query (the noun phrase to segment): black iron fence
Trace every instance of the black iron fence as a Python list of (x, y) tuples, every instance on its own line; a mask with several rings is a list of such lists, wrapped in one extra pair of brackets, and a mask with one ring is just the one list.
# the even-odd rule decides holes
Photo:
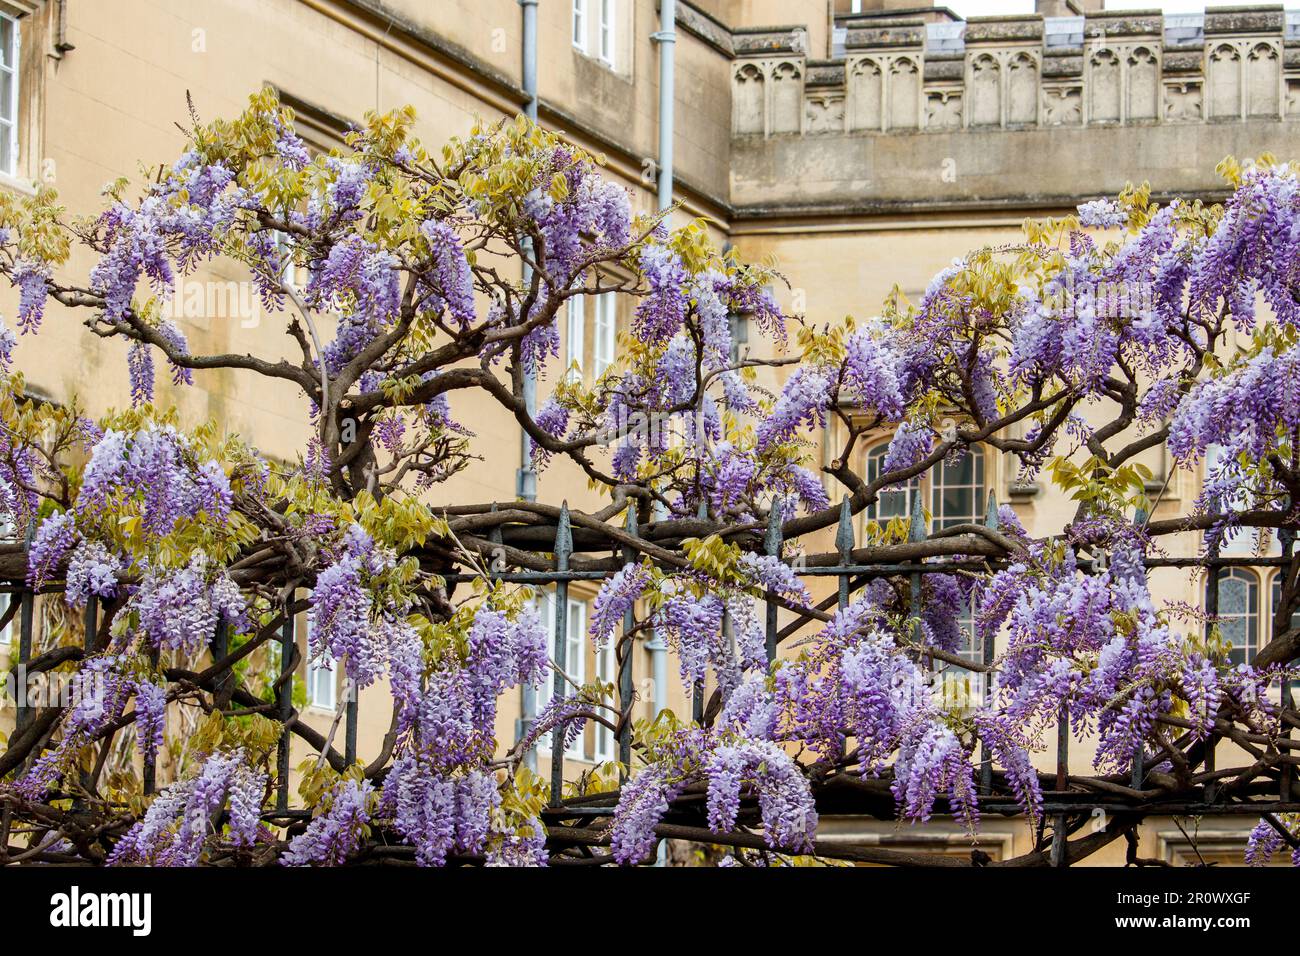
[[(1280, 782), (1271, 800), (1220, 800), (1215, 778), (1215, 751), (1221, 736), (1211, 731), (1204, 758), (1206, 782), (1198, 799), (1162, 800), (1144, 788), (1151, 757), (1135, 752), (1128, 786), (1110, 785), (1101, 790), (1071, 787), (1069, 712), (1061, 707), (1055, 756), (1055, 786), (1043, 793), (1043, 816), (1053, 818), (1052, 862), (1064, 863), (1065, 840), (1097, 810), (1148, 815), (1245, 815), (1300, 811), (1292, 799), (1298, 744), (1291, 741), (1291, 728), (1297, 725), (1289, 681), (1280, 688), (1284, 727)], [(851, 602), (854, 593), (876, 578), (906, 576), (919, 644), (924, 574), (995, 569), (1006, 564), (998, 558), (954, 556), (890, 562), (855, 563), (856, 537), (853, 518), (846, 498), (834, 540), (838, 560), (832, 564), (793, 564), (799, 577), (836, 578), (836, 592), (780, 625), (781, 602), (770, 592), (765, 595), (765, 639), (768, 662), (777, 658), (782, 642)], [(342, 704), (343, 754), (338, 756), (329, 739), (305, 730), (292, 702), (293, 677), (303, 658), (295, 643), (294, 608), (286, 604), (279, 630), (279, 666), (271, 711), (284, 726), (278, 743), (276, 804), (268, 819), (298, 820), (310, 811), (289, 807), (290, 741), (295, 732), (325, 752), (336, 766), (351, 766), (358, 759), (359, 698), (348, 691)], [(556, 523), (551, 570), (494, 570), (488, 574), (495, 581), (555, 588), (553, 700), (562, 703), (567, 696), (567, 600), (571, 582), (604, 581), (615, 571), (571, 569), (574, 540), (567, 506)], [(1198, 557), (1148, 557), (1147, 568), (1201, 568), (1206, 574), (1206, 638), (1219, 612), (1221, 573), (1229, 567), (1284, 567), (1292, 562), (1295, 532), (1281, 531), (1281, 556), (1223, 556), (1216, 544)], [(19, 580), (0, 585), (10, 596), (0, 627), (18, 623), (16, 660), (10, 660), (20, 682), (30, 678), (29, 665), (49, 669), (50, 661), (33, 660), (36, 592)], [(617, 735), (618, 760), (627, 767), (631, 764), (634, 691), (631, 640), (616, 643), (616, 682), (620, 719)], [(562, 798), (566, 766), (564, 733), (551, 733), (551, 805), (545, 814), (553, 820), (610, 816), (613, 807), (569, 804)], [(213, 664), (206, 671), (205, 689), (228, 704), (235, 681), (227, 628), (222, 624), (210, 639)], [(996, 788), (993, 756), (985, 745), (979, 755), (979, 808), (982, 813), (1017, 815), (1021, 809), (1011, 795)], [(94, 654), (101, 625), (101, 601), (92, 597), (84, 611), (84, 655)], [(919, 490), (914, 493), (907, 541), (916, 544), (930, 539)], [(635, 509), (628, 508), (627, 542), (620, 550), (624, 568), (641, 560)], [(764, 554), (783, 557), (779, 509), (774, 506), (763, 542)], [(994, 641), (986, 640), (969, 663), (973, 672), (987, 676), (995, 667)], [(23, 733), (36, 712), (22, 689), (16, 699), (15, 736)], [(691, 690), (692, 719), (702, 723), (705, 715), (705, 686), (699, 681)], [(999, 530), (997, 500), (990, 492), (982, 529)], [(157, 788), (153, 762), (144, 765), (143, 790), (150, 795)], [(458, 572), (442, 575), (448, 583), (481, 577), (478, 573)], [(625, 635), (637, 626), (630, 609), (624, 617)], [(979, 530), (972, 526), (944, 529), (945, 536)], [(1079, 561), (1084, 572), (1103, 567), (1100, 561)], [(525, 713), (519, 733), (528, 735), (530, 715)], [(42, 594), (62, 591), (58, 584), (40, 589)], [(1143, 525), (1147, 517), (1139, 511), (1134, 520)], [(492, 538), (500, 542), (499, 526)]]

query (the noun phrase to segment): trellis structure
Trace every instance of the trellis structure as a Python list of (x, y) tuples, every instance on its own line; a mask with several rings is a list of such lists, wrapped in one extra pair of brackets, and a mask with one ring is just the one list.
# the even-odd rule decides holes
[[(1300, 812), (1293, 794), (1300, 744), (1291, 740), (1291, 729), (1300, 725), (1288, 680), (1280, 686), (1282, 739), (1261, 740), (1219, 719), (1207, 742), (1177, 741), (1189, 766), (1202, 766), (1190, 789), (1169, 789), (1168, 776), (1152, 769), (1162, 755), (1135, 752), (1128, 780), (1075, 773), (1070, 764), (1069, 712), (1063, 706), (1059, 717), (1054, 771), (1046, 772), (1035, 853), (1010, 862), (1069, 866), (1122, 833), (1130, 836), (1130, 861), (1140, 862), (1131, 833), (1136, 822), (1156, 816), (1259, 816), (1274, 822), (1278, 813)], [(833, 552), (802, 556), (793, 564), (800, 577), (835, 579), (835, 591), (809, 608), (799, 608), (769, 592), (764, 597), (768, 661), (776, 660), (783, 644), (852, 601), (852, 595), (874, 578), (906, 579), (912, 618), (919, 621), (923, 600), (922, 577), (927, 574), (990, 571), (1006, 566), (995, 495), (990, 491), (985, 521), (928, 533), (919, 490), (914, 491), (906, 543), (858, 549), (849, 499), (842, 503)], [(310, 818), (310, 810), (290, 807), (290, 742), (295, 734), (339, 771), (358, 762), (359, 700), (353, 692), (341, 703), (342, 752), (333, 746), (333, 727), (326, 737), (298, 719), (292, 700), (292, 679), (303, 658), (296, 646), (294, 620), (307, 602), (296, 601), (279, 614), (279, 672), (272, 705), (234, 686), (233, 667), (244, 654), (229, 652), (227, 626), (219, 626), (209, 642), (212, 664), (198, 673), (168, 672), (169, 678), (210, 691), (215, 706), (270, 713), (283, 724), (277, 752), (276, 799), (263, 819), (283, 825)], [(591, 559), (573, 567), (573, 555), (603, 551), (590, 536), (578, 548), (567, 504), (551, 526), (530, 524), (525, 537), (535, 540), (544, 528), (555, 537), (550, 552), (533, 552), (530, 564), (549, 563), (550, 569), (493, 570), (492, 580), (555, 589), (553, 694), (566, 697), (567, 597), (571, 582), (606, 581), (618, 567), (635, 563), (655, 544), (640, 537), (635, 509), (630, 507), (615, 559)], [(564, 799), (566, 752), (563, 732), (551, 733), (550, 778), (552, 801), (544, 812), (554, 862), (600, 862), (588, 848), (609, 843), (603, 823), (612, 818), (618, 793)], [(11, 595), (0, 628), (18, 621), (15, 667), (29, 678), (103, 648), (115, 608), (111, 603), (91, 599), (84, 613), (84, 646), (60, 646), (33, 658), (36, 593), (19, 578), (0, 587)], [(1294, 529), (1282, 527), (1280, 556), (1221, 556), (1217, 543), (1199, 557), (1147, 557), (1147, 568), (1203, 568), (1206, 579), (1207, 638), (1218, 612), (1221, 570), (1233, 567), (1290, 567), (1296, 563)], [(833, 776), (820, 782), (818, 805), (824, 814), (889, 821), (895, 815), (892, 797), (883, 783)], [(615, 657), (620, 720), (609, 728), (616, 736), (620, 764), (633, 765), (631, 713), (635, 702), (632, 662), (634, 614), (628, 610)], [(763, 849), (763, 838), (747, 830), (718, 835), (705, 828), (697, 798), (674, 805), (658, 829), (661, 837)], [(815, 845), (818, 855), (853, 861), (919, 866), (953, 864), (953, 859), (822, 840)], [(982, 814), (1021, 817), (1022, 808), (1000, 785), (999, 771), (986, 744), (980, 746), (978, 807)], [(60, 709), (33, 707), (19, 699), (10, 753), (51, 732)], [(929, 665), (948, 664), (976, 675), (983, 690), (997, 668), (994, 644), (985, 640), (979, 663), (933, 648), (926, 648)], [(707, 726), (718, 709), (700, 681), (690, 693), (692, 721)], [(1218, 743), (1232, 742), (1256, 758), (1251, 766), (1217, 768)], [(763, 540), (764, 554), (782, 557), (783, 543), (776, 501)], [(109, 736), (92, 771), (83, 775), (83, 788), (95, 793), (111, 741)], [(1101, 811), (1112, 821), (1105, 830), (1075, 841), (1069, 840)], [(510, 542), (501, 522), (493, 523), (488, 539), (504, 550)], [(454, 571), (440, 575), (450, 585), (480, 577), (478, 572)], [(156, 792), (155, 766), (144, 765), (143, 791)], [(1106, 566), (1102, 555), (1079, 563), (1083, 570)], [(7, 754), (0, 756), (0, 775), (17, 769)], [(1295, 848), (1293, 835), (1275, 821), (1278, 832)], [(492, 513), (508, 519), (508, 506), (492, 505)], [(976, 849), (970, 859), (978, 866), (989, 859)], [(376, 771), (388, 757), (385, 752), (367, 769)], [(1139, 510), (1134, 523), (1145, 526), (1148, 516)], [(60, 593), (57, 583), (38, 593)], [(783, 609), (792, 619), (780, 624)]]
[[(0, 853), (38, 859), (48, 848), (11, 846), (10, 821), (71, 839), (83, 862), (199, 863), (206, 859), (333, 863), (407, 855), (437, 865), (452, 847), (499, 862), (639, 863), (656, 836), (893, 864), (937, 864), (935, 858), (821, 841), (806, 846), (815, 813), (885, 820), (1037, 809), (1038, 840), (1012, 864), (1072, 864), (1156, 814), (1262, 814), (1291, 845), (1300, 838), (1292, 800), (1296, 715), (1285, 685), (1281, 721), (1260, 718), (1259, 696), (1300, 657), (1300, 632), (1285, 615), (1300, 602), (1300, 562), (1293, 553), (1300, 487), (1300, 401), (1281, 384), (1300, 378), (1296, 168), (1222, 163), (1236, 188), (1226, 207), (1151, 203), (1149, 186), (1080, 206), (1076, 216), (1026, 223), (1024, 242), (976, 251), (938, 275), (915, 307), (891, 298), (881, 318), (862, 325), (783, 316), (770, 290), (780, 276), (713, 247), (706, 228), (633, 215), (627, 194), (574, 145), (521, 119), (448, 142), (440, 160), (413, 140), (411, 109), (370, 117), (341, 154), (312, 159), (272, 91), (258, 92), (237, 122), (193, 123), (192, 148), (132, 198), (122, 192), (91, 228), (68, 231), (47, 187), (19, 207), (5, 200), (0, 270), (20, 290), (19, 323), (34, 332), (51, 300), (96, 338), (126, 345), (134, 407), (91, 423), (78, 407), (34, 408), (18, 375), (7, 376), (0, 498), (27, 543), (0, 552), (22, 668), (41, 674), (75, 661), (112, 671), (113, 705), (58, 736), (59, 708), (23, 709), (0, 764), (0, 778), (39, 762), (17, 785), (1, 789)], [(650, 562), (679, 620), (743, 624), (744, 656), (700, 644), (691, 672), (747, 680), (770, 714), (819, 702), (758, 683), (791, 637), (847, 606), (863, 613), (853, 628), (785, 667), (861, 665), (856, 684), (837, 675), (806, 735), (777, 726), (711, 729), (723, 694), (689, 687), (694, 727), (656, 726), (632, 740), (631, 646), (644, 627), (631, 603), (618, 646), (615, 720), (604, 720), (632, 771), (621, 794), (647, 786), (657, 814), (614, 813), (618, 792), (564, 796), (565, 757), (556, 706), (591, 704), (566, 688), (567, 591), (574, 582), (610, 580), (634, 562)], [(1208, 612), (1218, 613), (1219, 570), (1236, 564), (1286, 567), (1273, 638), (1246, 674), (1164, 626), (1147, 590), (1110, 575), (1098, 539), (1136, 576), (1141, 539), (1231, 527), (1284, 530), (1282, 558), (1140, 557), (1146, 565), (1208, 571)], [(1056, 538), (1033, 540), (997, 519), (927, 529), (917, 496), (907, 540), (857, 548), (851, 523), (885, 493), (974, 448), (996, 450), (1036, 473), (1052, 458), (1053, 482), (1079, 505)], [(169, 701), (194, 699), (208, 713), (278, 717), (278, 726), (214, 719), (202, 771), (175, 784), (188, 802), (208, 769), (241, 798), (230, 833), (195, 834), (167, 801), (146, 825), (97, 795), (109, 741), (132, 720), (130, 695), (156, 728)], [(167, 362), (177, 388), (213, 368), (296, 389), (312, 432), (299, 465), (276, 463), (214, 425), (185, 433), (152, 403), (154, 353)], [(148, 279), (159, 289), (209, 255), (242, 263), (267, 302), (284, 307), (281, 344), (258, 354), (192, 352), (183, 332), (135, 295)], [(599, 493), (592, 513), (527, 501), (426, 505), (475, 456), (449, 395), (485, 402), (521, 429), (527, 463), (566, 458)], [(550, 806), (536, 780), (514, 773), (529, 734), (498, 760), (488, 754), (500, 692), (545, 672), (543, 625), (515, 592), (453, 603), (450, 588), (471, 579), (556, 587), (553, 703)], [(559, 347), (560, 314), (576, 296), (614, 293), (637, 300), (623, 358), (590, 386), (567, 380), (539, 410), (527, 381)], [(293, 713), (294, 615), (313, 609), (313, 649), (362, 687), (389, 675), (394, 720), (376, 755), (358, 753), (359, 703), (349, 690), (326, 735)], [(1042, 654), (1035, 630), (1055, 625), (990, 601), (980, 660), (948, 651), (967, 572), (1085, 606)], [(986, 676), (1000, 668), (988, 630), (1013, 635), (998, 699), (963, 723), (931, 701), (885, 699), (880, 721), (854, 698), (899, 676), (922, 685), (940, 661)], [(1190, 515), (1128, 524), (1127, 508), (1148, 506), (1139, 456), (1163, 445), (1182, 468), (1219, 449)], [(35, 593), (64, 575), (72, 604), (92, 594), (84, 645), (33, 653)], [(308, 776), (309, 807), (293, 808), (288, 791), (291, 735), (337, 772)], [(1070, 722), (1096, 721), (1109, 775), (1087, 774), (1071, 764)], [(238, 684), (240, 661), (279, 644), (270, 700)], [(247, 643), (171, 626), (172, 619), (244, 622), (250, 610), (261, 618)], [(857, 442), (895, 430), (877, 474), (860, 474)], [(434, 826), (392, 804), (403, 793), (454, 809)], [(1163, 294), (1141, 317), (1120, 310), (1117, 293), (1154, 286)], [(739, 355), (729, 315), (748, 314), (764, 339)], [(95, 254), (89, 279), (63, 279), (74, 240)], [(385, 821), (405, 840), (361, 840), (350, 820)], [(732, 784), (764, 775), (781, 802), (743, 797)], [(1030, 765), (1056, 717), (1055, 774)], [(213, 661), (199, 671), (164, 665), (157, 652), (199, 654)], [(1232, 331), (1259, 333), (1249, 353), (1218, 356)], [(1079, 571), (1108, 574), (1096, 617)], [(888, 602), (850, 602), (857, 589), (889, 578)], [(1254, 762), (1220, 769), (1218, 742), (1231, 741)], [(799, 765), (782, 746), (793, 735), (825, 758)], [(820, 478), (803, 466), (818, 427), (825, 438)], [(813, 602), (797, 579), (834, 578), (830, 596)], [(1109, 814), (1104, 831), (1069, 839), (1098, 807)], [(1265, 295), (1278, 320), (1259, 325), (1247, 297)], [(809, 542), (838, 523), (833, 551), (806, 555)], [(1047, 660), (1061, 680), (1037, 681), (1020, 662)], [(247, 792), (265, 785), (277, 736), (275, 800)], [(1100, 245), (1087, 230), (1125, 229), (1126, 243)], [(287, 826), (287, 843), (259, 828), (257, 812)], [(1103, 401), (1113, 413), (1094, 429), (1083, 414)], [(311, 274), (301, 290), (284, 279), (289, 262)], [(7, 372), (17, 338), (3, 330), (0, 360)], [(794, 570), (782, 565), (783, 538), (803, 554)], [(98, 750), (79, 789), (73, 762)], [(920, 618), (944, 606), (941, 636)], [(314, 316), (339, 319), (328, 345)], [(1196, 707), (1196, 722), (1178, 716), (1177, 699)], [(916, 792), (896, 800), (888, 775)], [(645, 600), (645, 582), (614, 599)], [(722, 807), (704, 807), (719, 777)]]

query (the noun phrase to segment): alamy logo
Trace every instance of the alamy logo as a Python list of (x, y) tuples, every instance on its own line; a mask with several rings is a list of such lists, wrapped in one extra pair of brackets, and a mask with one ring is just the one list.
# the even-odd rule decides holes
[(50, 925), (57, 928), (101, 927), (130, 927), (136, 937), (148, 936), (151, 931), (151, 893), (82, 892), (74, 884), (68, 893), (56, 893), (51, 898)]

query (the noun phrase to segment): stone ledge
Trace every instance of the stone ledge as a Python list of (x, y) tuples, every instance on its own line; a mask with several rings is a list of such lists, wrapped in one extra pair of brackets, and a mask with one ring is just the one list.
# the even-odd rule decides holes
[(926, 33), (924, 20), (903, 21), (887, 27), (851, 28), (846, 32), (845, 50), (855, 50), (870, 48), (907, 46), (920, 49), (924, 45)]
[(1018, 16), (976, 17), (967, 20), (965, 37), (967, 45), (975, 43), (989, 43), (1024, 40), (1041, 40), (1043, 33), (1043, 21), (1040, 14), (1027, 14)]
[(1207, 123), (1083, 126), (1006, 130), (900, 131), (892, 133), (831, 133), (815, 136), (746, 137), (732, 141), (731, 203), (742, 218), (780, 219), (784, 217), (905, 216), (942, 212), (990, 212), (1073, 207), (1080, 199), (1069, 182), (1061, 182), (1060, 169), (1078, 170), (1070, 180), (1089, 183), (1098, 195), (1118, 194), (1137, 168), (1159, 196), (1179, 195), (1219, 202), (1227, 193), (1214, 168), (1224, 155), (1251, 156), (1279, 148), (1279, 139), (1289, 127), (1276, 120), (1253, 119), (1232, 123)]
[(1284, 8), (1280, 5), (1266, 5), (1268, 6), (1234, 8), (1226, 7), (1207, 7), (1205, 17), (1205, 32), (1207, 36), (1212, 35), (1250, 33), (1275, 33), (1280, 35), (1284, 28), (1285, 19)]

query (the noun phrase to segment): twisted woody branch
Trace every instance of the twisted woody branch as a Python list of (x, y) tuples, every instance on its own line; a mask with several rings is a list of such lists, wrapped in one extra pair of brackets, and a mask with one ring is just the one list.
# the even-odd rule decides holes
[[(272, 92), (260, 92), (238, 119), (193, 125), (188, 151), (135, 194), (123, 180), (97, 219), (68, 221), (50, 189), (20, 202), (0, 196), (0, 269), (20, 291), (18, 332), (81, 319), (102, 350), (126, 349), (133, 407), (97, 419), (25, 395), (18, 337), (0, 334), (0, 509), (29, 538), (0, 550), (0, 577), (88, 617), (85, 637), (71, 627), (18, 654), (25, 675), (63, 675), (72, 690), (58, 706), (25, 707), (0, 759), (0, 855), (5, 861), (110, 864), (641, 863), (663, 838), (714, 844), (741, 865), (805, 857), (911, 866), (988, 865), (978, 848), (963, 862), (816, 838), (819, 814), (917, 822), (949, 813), (977, 836), (981, 814), (1025, 817), (1037, 835), (1030, 853), (998, 865), (1069, 865), (1123, 836), (1137, 862), (1137, 823), (1154, 814), (1258, 815), (1248, 854), (1257, 861), (1300, 838), (1292, 789), (1297, 715), (1285, 692), (1299, 648), (1300, 565), (1292, 547), (1300, 480), (1296, 168), (1224, 161), (1235, 192), (1226, 206), (1151, 205), (1145, 186), (1026, 227), (1022, 243), (977, 251), (938, 275), (917, 304), (893, 297), (878, 318), (825, 325), (782, 313), (769, 290), (779, 276), (714, 249), (704, 222), (671, 230), (664, 216), (633, 216), (628, 198), (578, 147), (522, 121), (479, 129), (431, 154), (413, 136), (410, 110), (368, 117), (343, 150), (312, 157)], [(588, 638), (626, 668), (635, 642), (653, 631), (673, 647), (694, 712), (647, 717), (629, 682), (577, 684), (551, 649), (534, 588), (578, 576), (599, 581)], [(1077, 503), (1065, 527), (1027, 530), (1011, 509), (929, 532), (916, 495), (910, 520), (876, 516), (930, 473), (985, 448), (1005, 453)], [(304, 419), (296, 461), (274, 462), (214, 424), (187, 423), (154, 397), (159, 357), (177, 389), (216, 369), (298, 386)], [(1151, 594), (1155, 567), (1219, 574), (1223, 540), (1252, 534), (1281, 581), (1270, 637), (1248, 663), (1212, 617)], [(463, 502), (476, 439), (462, 421), (487, 403), (524, 430), (537, 467), (573, 461), (594, 487), (589, 508), (525, 501)], [(243, 264), (271, 317), (257, 353), (196, 352), (162, 306), (164, 290), (214, 257)], [(291, 679), (301, 660), (289, 626), (304, 609), (310, 620), (309, 658), (341, 672), (349, 690), (385, 685), (393, 702), (390, 729), (368, 762), (334, 739), (346, 701), (325, 735), (303, 722)], [(616, 362), (589, 383), (556, 368), (559, 315), (575, 297), (613, 292), (635, 303)], [(620, 741), (619, 759), (559, 789), (526, 770), (525, 754), (548, 732), (561, 744), (591, 722)], [(557, 688), (523, 740), (498, 742), (493, 730), (501, 694), (523, 683)], [(1141, 456), (1164, 446), (1199, 490), (1186, 514), (1153, 488)], [(1047, 742), (1060, 722), (1099, 743), (1088, 772), (1053, 757)], [(86, 280), (64, 277), (74, 241), (98, 257)], [(550, 398), (535, 412), (525, 396), (527, 376), (549, 377)], [(977, 698), (952, 700), (953, 672), (983, 681)], [(864, 473), (865, 444), (891, 435), (882, 465)], [(314, 755), (290, 787), (289, 738)], [(1078, 835), (1096, 806), (1117, 814), (1101, 832)], [(762, 333), (743, 351), (732, 342), (738, 316)], [(815, 598), (808, 584), (835, 576), (841, 593)], [(822, 441), (822, 474), (804, 467)]]

